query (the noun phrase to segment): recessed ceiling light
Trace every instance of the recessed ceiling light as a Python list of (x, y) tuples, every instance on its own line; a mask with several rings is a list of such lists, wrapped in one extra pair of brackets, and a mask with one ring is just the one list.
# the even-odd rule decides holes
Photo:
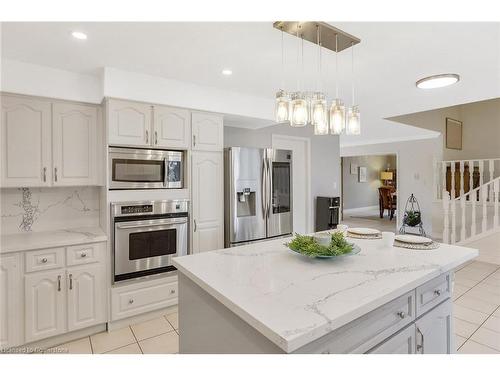
[(81, 40), (85, 40), (87, 39), (87, 35), (85, 33), (78, 31), (73, 31), (71, 35), (75, 38)]
[(417, 81), (416, 84), (417, 87), (423, 89), (430, 89), (443, 87), (451, 85), (456, 83), (460, 80), (460, 76), (457, 74), (438, 74), (440, 75), (435, 75), (423, 78)]
[(228, 69), (224, 69), (223, 71), (222, 69), (222, 74), (228, 76), (232, 75), (233, 71), (232, 73), (232, 70)]

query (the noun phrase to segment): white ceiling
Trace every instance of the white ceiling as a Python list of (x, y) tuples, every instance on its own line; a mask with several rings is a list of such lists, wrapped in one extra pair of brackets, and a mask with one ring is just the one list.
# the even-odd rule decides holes
[[(82, 73), (96, 74), (106, 66), (270, 98), (281, 85), (281, 60), (280, 33), (272, 27), (272, 22), (238, 23), (105, 23), (2, 23), (2, 57)], [(392, 116), (498, 97), (500, 93), (500, 23), (341, 23), (329, 22), (361, 39), (361, 44), (355, 48), (355, 73), (356, 99), (362, 111), (362, 136), (342, 137), (340, 142), (345, 145), (432, 136), (430, 131), (383, 120)], [(427, 91), (415, 89), (415, 81), (424, 76), (446, 72), (457, 73), (463, 78), (459, 84), (446, 88)], [(285, 89), (296, 89), (296, 39), (285, 34)], [(305, 42), (305, 73), (302, 79), (302, 88), (316, 89), (317, 80), (317, 48)], [(350, 105), (351, 57), (348, 50), (339, 54), (340, 92), (346, 103)], [(324, 51), (323, 58), (322, 88), (332, 98), (335, 92), (334, 52)], [(229, 119), (232, 126), (255, 127), (267, 126), (269, 119), (250, 119), (233, 116)], [(88, 41), (74, 40), (70, 34), (73, 29), (88, 33)], [(228, 77), (221, 74), (223, 68), (230, 68), (234, 74)]]

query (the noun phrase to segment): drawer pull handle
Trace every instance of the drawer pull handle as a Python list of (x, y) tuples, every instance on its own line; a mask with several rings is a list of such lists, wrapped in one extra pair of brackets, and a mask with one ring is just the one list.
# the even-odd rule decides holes
[(439, 296), (441, 295), (441, 290), (437, 289), (438, 290), (434, 290), (434, 295)]
[(403, 319), (407, 316), (406, 315), (404, 311), (401, 311), (396, 314), (402, 319)]
[(58, 275), (58, 291), (61, 291), (61, 275)]
[(41, 261), (43, 263), (47, 263), (48, 259), (46, 258), (42, 258)]
[(134, 300), (133, 299), (129, 299), (129, 304), (133, 304), (134, 302)]
[(86, 253), (81, 253), (81, 258), (84, 258), (88, 255)]
[(73, 288), (73, 275), (71, 274), (69, 274), (69, 289), (72, 290)]

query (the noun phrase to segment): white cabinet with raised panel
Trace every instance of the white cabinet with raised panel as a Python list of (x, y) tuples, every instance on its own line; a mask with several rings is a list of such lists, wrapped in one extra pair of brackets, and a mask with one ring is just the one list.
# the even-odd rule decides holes
[(454, 349), (453, 344), (453, 332), (452, 325), (453, 321), (452, 316), (452, 303), (451, 299), (447, 299), (447, 300), (424, 315), (416, 321), (416, 352), (419, 354), (448, 354), (452, 353)]
[(64, 269), (58, 270), (36, 273), (25, 276), (25, 336), (26, 342), (34, 341), (64, 333), (66, 329), (66, 287)]
[(152, 114), (152, 106), (148, 104), (120, 100), (110, 99), (107, 103), (107, 116), (109, 143), (111, 145), (134, 146), (150, 146), (152, 142), (151, 126)]
[(50, 186), (51, 179), (51, 104), (46, 101), (24, 97), (2, 95), (1, 100), (1, 160), (1, 186), (6, 187), (35, 186)]
[(96, 154), (97, 110), (94, 106), (90, 106), (67, 103), (53, 103), (53, 110), (52, 144), (53, 150), (53, 177), (54, 185), (91, 185), (95, 183), (97, 166), (96, 165)]
[(153, 111), (153, 146), (165, 148), (188, 149), (190, 145), (191, 131), (191, 120), (190, 113), (188, 110), (162, 106), (154, 106)]
[(221, 115), (198, 112), (192, 112), (192, 150), (207, 151), (223, 151), (223, 118)]
[(378, 346), (374, 349), (368, 352), (370, 354), (415, 354), (415, 324), (413, 324), (408, 327), (404, 329)]
[(8, 254), (0, 256), (0, 348), (6, 348), (18, 345), (22, 342), (22, 322), (20, 317), (22, 316), (22, 308), (21, 297), (23, 294), (21, 286), (21, 265), (18, 254)]
[(223, 248), (223, 167), (223, 156), (222, 152), (201, 152), (197, 151), (192, 153), (192, 167), (191, 171), (192, 175), (192, 186), (193, 252), (200, 252)]
[(100, 264), (82, 266), (69, 268), (67, 271), (68, 293), (68, 330), (71, 331), (99, 324), (105, 320), (105, 289), (103, 283), (103, 270)]

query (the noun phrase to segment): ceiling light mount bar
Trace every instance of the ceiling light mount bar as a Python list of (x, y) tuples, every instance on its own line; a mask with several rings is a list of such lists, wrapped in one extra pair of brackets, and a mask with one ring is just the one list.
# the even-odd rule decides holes
[[(303, 22), (297, 21), (277, 21), (273, 23), (273, 27), (277, 29), (297, 37), (302, 38), (312, 43), (335, 52), (340, 52), (353, 46), (360, 43), (360, 39), (343, 31), (324, 22), (310, 21)], [(337, 35), (338, 41), (338, 49), (335, 42), (335, 41)], [(321, 41), (320, 41), (317, 34), (321, 35)]]

